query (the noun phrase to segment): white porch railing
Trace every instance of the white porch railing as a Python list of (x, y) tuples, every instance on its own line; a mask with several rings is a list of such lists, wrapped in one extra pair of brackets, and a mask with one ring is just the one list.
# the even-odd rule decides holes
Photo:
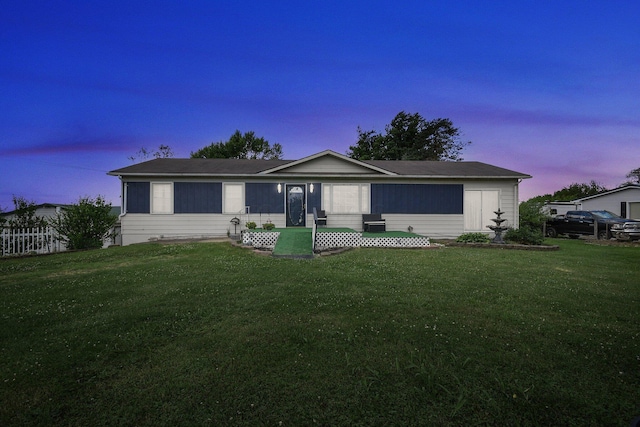
[(58, 252), (66, 250), (64, 243), (59, 238), (56, 232), (51, 227), (45, 227), (41, 228), (36, 228), (18, 229), (4, 228), (0, 230), (0, 248), (1, 256), (22, 255), (35, 253), (40, 254)]

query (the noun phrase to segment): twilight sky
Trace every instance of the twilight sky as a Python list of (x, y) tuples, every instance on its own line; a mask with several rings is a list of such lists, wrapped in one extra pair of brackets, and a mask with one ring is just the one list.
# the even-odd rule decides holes
[(640, 4), (637, 0), (495, 1), (295, 1), (50, 1), (5, 0), (0, 13), (0, 209), (13, 210), (12, 194), (39, 203), (73, 203), (80, 197), (101, 195), (120, 206), (118, 178), (106, 176), (107, 171), (133, 164), (128, 158), (142, 147), (152, 149), (166, 143), (179, 158), (213, 142), (226, 141), (236, 129), (253, 132), (283, 146), (285, 159), (297, 159), (328, 149), (344, 154), (357, 139), (357, 128), (381, 131), (401, 109), (427, 118), (449, 117), (472, 144), (463, 153), (464, 160), (478, 160), (534, 176), (521, 184), (521, 200), (592, 180), (612, 189), (626, 180), (625, 174), (640, 166)]

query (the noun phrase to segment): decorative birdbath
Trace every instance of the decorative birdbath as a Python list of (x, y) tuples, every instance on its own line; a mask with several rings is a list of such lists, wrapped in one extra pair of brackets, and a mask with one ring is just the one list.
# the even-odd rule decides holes
[(497, 218), (491, 219), (497, 225), (488, 225), (487, 227), (491, 229), (495, 233), (495, 237), (492, 239), (492, 243), (499, 244), (505, 244), (502, 238), (502, 233), (508, 229), (508, 227), (500, 225), (504, 222), (508, 220), (502, 219), (501, 216), (504, 212), (499, 208), (498, 210), (493, 212), (497, 215)]

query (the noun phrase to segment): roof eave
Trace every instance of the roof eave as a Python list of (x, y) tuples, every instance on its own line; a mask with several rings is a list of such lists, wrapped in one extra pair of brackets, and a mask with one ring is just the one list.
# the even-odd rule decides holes
[(500, 176), (476, 175), (472, 176), (466, 175), (401, 175), (397, 174), (391, 175), (367, 174), (353, 174), (349, 175), (343, 174), (333, 174), (311, 173), (302, 174), (296, 173), (248, 174), (218, 173), (214, 174), (210, 173), (149, 173), (110, 173), (108, 175), (121, 177), (223, 177), (246, 178), (294, 178), (315, 177), (361, 179), (365, 178), (382, 179), (396, 178), (403, 179), (484, 179), (528, 179), (533, 177), (529, 175), (510, 175)]

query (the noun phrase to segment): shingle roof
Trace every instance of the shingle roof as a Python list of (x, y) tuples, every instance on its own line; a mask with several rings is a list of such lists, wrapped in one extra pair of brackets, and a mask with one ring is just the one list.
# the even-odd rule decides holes
[[(186, 159), (165, 158), (152, 160), (111, 171), (108, 175), (121, 176), (169, 176), (173, 175), (186, 176), (248, 176), (258, 174), (281, 166), (300, 161), (288, 160), (215, 159)], [(471, 161), (467, 162), (435, 161), (384, 161), (363, 161), (359, 163), (388, 171), (400, 176), (443, 177), (454, 178), (530, 178), (530, 175), (525, 174), (480, 162)], [(286, 168), (279, 170), (273, 174), (286, 174)], [(381, 172), (372, 169), (371, 173), (376, 175)]]
[(291, 160), (263, 160), (241, 159), (187, 159), (164, 158), (160, 159), (156, 159), (114, 170), (109, 172), (109, 175), (249, 175), (258, 173), (291, 162)]
[(458, 162), (448, 161), (405, 161), (401, 160), (397, 161), (379, 160), (377, 161), (365, 161), (363, 162), (401, 175), (405, 175), (444, 177), (503, 177), (529, 178), (529, 175), (484, 163), (473, 161), (462, 161)]

